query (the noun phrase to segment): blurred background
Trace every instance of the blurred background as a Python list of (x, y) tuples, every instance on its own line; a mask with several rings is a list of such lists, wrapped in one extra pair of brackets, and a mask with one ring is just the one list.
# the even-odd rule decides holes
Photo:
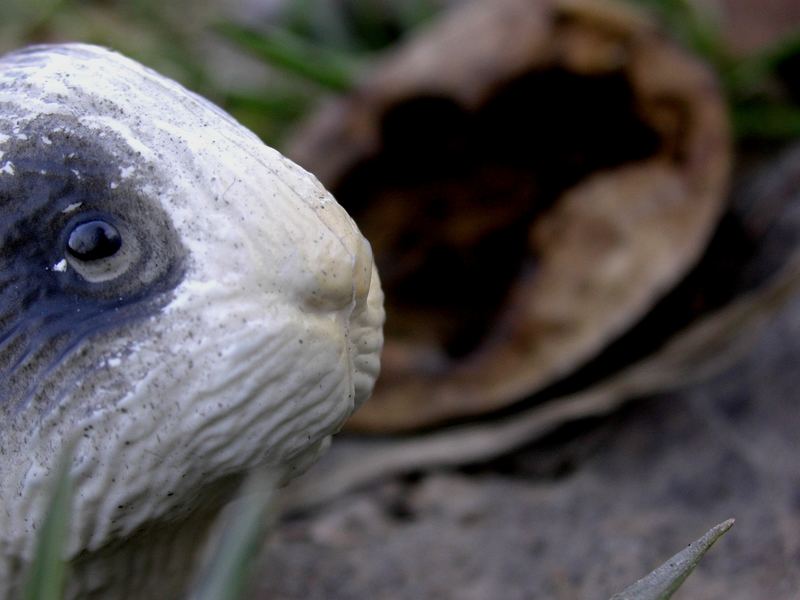
[[(348, 90), (379, 53), (395, 45), (446, 8), (467, 0), (293, 0), (242, 0), (194, 2), (178, 0), (168, 3), (151, 0), (118, 1), (108, 0), (6, 0), (2, 7), (0, 50), (5, 52), (25, 44), (77, 40), (110, 46), (174, 78), (225, 107), (272, 144), (279, 145), (286, 132), (323, 94)], [(800, 7), (790, 0), (631, 0), (631, 4), (651, 10), (678, 40), (707, 60), (720, 72), (737, 110), (737, 128), (743, 136), (787, 138), (798, 132), (800, 121), (791, 101), (798, 93), (791, 80)], [(775, 90), (775, 81), (765, 82), (765, 74), (779, 77), (783, 89)], [(754, 123), (756, 109), (766, 111), (770, 118)], [(763, 104), (765, 94), (771, 96), (771, 112)]]
[(388, 299), (384, 369), (376, 393), (335, 442), (329, 456), (287, 491), (287, 515), (270, 538), (257, 592), (265, 598), (605, 598), (637, 579), (718, 522), (733, 516), (738, 521), (675, 598), (798, 598), (800, 587), (800, 277), (800, 3), (795, 0), (241, 0), (227, 1), (4, 0), (0, 8), (0, 52), (32, 43), (82, 41), (110, 46), (206, 96), (321, 179), (353, 216), (372, 243)]

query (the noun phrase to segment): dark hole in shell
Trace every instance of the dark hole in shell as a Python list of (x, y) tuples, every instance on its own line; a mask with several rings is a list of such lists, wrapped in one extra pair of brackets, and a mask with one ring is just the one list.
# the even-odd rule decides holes
[(371, 240), (387, 297), (387, 338), (419, 338), (421, 332), (453, 359), (477, 350), (496, 319), (519, 272), (535, 267), (528, 240), (531, 222), (554, 203), (565, 190), (597, 171), (653, 156), (664, 148), (656, 132), (638, 117), (633, 93), (623, 72), (589, 76), (556, 68), (526, 73), (497, 90), (477, 111), (467, 111), (451, 99), (440, 97), (416, 97), (395, 105), (383, 116), (381, 151), (347, 172), (333, 193), (355, 218), (367, 238)]
[[(660, 349), (678, 332), (688, 327), (694, 322), (731, 302), (737, 295), (757, 289), (784, 265), (780, 257), (763, 256), (759, 246), (759, 236), (751, 231), (737, 209), (729, 209), (722, 217), (701, 259), (681, 280), (626, 332), (609, 343), (602, 352), (573, 372), (514, 404), (483, 414), (484, 420), (503, 419), (537, 405), (568, 396), (590, 387)], [(580, 420), (575, 426), (560, 427), (540, 440), (533, 443), (530, 448), (546, 449), (560, 447), (571, 440), (574, 432), (582, 436), (605, 426), (607, 418)], [(453, 426), (469, 424), (475, 417), (464, 416), (448, 419), (446, 424)], [(432, 431), (442, 424), (434, 422), (417, 430)], [(506, 470), (491, 460), (492, 469)], [(546, 477), (557, 476), (562, 473), (550, 473)], [(479, 470), (487, 465), (476, 465)], [(759, 261), (752, 267), (755, 257)]]

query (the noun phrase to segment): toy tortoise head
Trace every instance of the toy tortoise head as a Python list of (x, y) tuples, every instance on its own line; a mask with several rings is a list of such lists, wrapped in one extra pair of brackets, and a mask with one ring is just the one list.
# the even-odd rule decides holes
[[(258, 465), (269, 465), (284, 480), (308, 465), (347, 417), (370, 393), (379, 368), (383, 316), (382, 295), (370, 247), (346, 213), (312, 176), (272, 150), (214, 105), (129, 59), (96, 46), (72, 45), (32, 47), (0, 58), (0, 370), (4, 383), (0, 390), (0, 597), (14, 592), (47, 505), (49, 484), (67, 444), (75, 443), (70, 471), (76, 490), (68, 549), (70, 557), (101, 555), (143, 532), (189, 521), (213, 495), (215, 486)], [(74, 593), (86, 594), (107, 584), (99, 580)]]

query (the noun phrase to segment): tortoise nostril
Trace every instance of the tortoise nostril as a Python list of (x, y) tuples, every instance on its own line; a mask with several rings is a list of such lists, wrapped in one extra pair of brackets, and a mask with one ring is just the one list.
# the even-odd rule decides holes
[(339, 253), (318, 258), (315, 269), (309, 274), (308, 283), (303, 293), (303, 300), (308, 310), (316, 311), (336, 311), (348, 309), (358, 313), (362, 310), (369, 294), (373, 269), (373, 264), (371, 248), (365, 240), (361, 240), (355, 247), (352, 254)]

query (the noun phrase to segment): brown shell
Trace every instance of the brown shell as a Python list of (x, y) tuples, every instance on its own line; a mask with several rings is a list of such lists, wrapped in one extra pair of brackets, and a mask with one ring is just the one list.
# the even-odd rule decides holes
[(568, 375), (641, 318), (698, 258), (722, 210), (730, 160), (728, 120), (714, 77), (705, 66), (664, 37), (658, 27), (636, 10), (610, 2), (554, 0), (496, 0), (470, 3), (453, 10), (382, 61), (354, 92), (321, 108), (291, 142), (288, 155), (318, 176), (351, 213), (373, 246), (387, 297), (387, 323), (382, 375), (372, 399), (351, 419), (350, 427), (366, 431), (401, 431), (500, 409)]

